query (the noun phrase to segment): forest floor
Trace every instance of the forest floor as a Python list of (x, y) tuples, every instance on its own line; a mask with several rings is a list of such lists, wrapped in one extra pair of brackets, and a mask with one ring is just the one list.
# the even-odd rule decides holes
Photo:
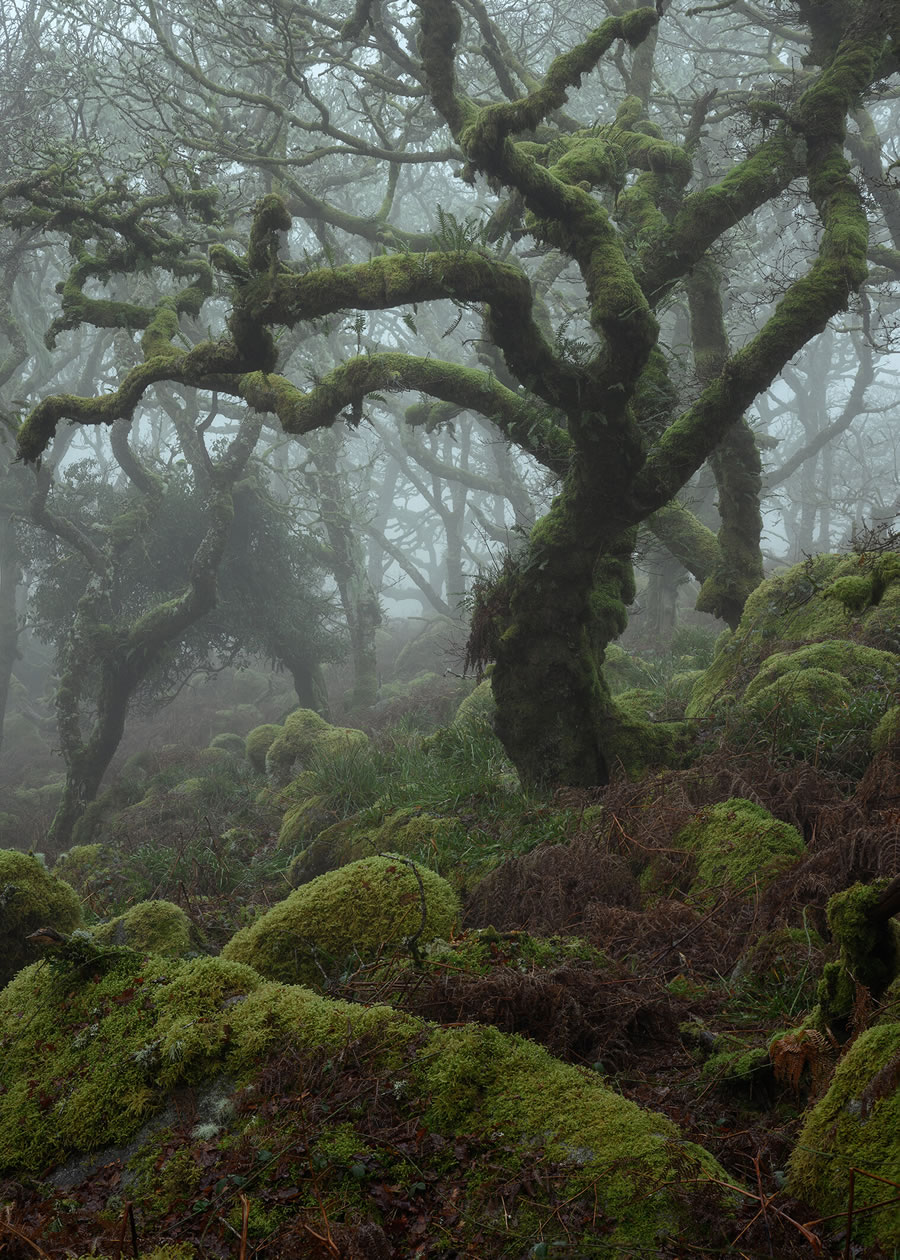
[[(799, 761), (772, 763), (764, 754), (714, 751), (689, 768), (519, 806), (528, 844), (510, 846), (510, 815), (497, 822), (491, 803), (463, 790), (442, 812), (462, 824), (469, 847), (437, 863), (462, 896), (460, 935), (423, 968), (405, 955), (362, 962), (323, 978), (323, 995), (366, 1005), (381, 1002), (450, 1028), (475, 1021), (535, 1040), (558, 1059), (594, 1071), (615, 1092), (674, 1121), (683, 1136), (714, 1155), (741, 1205), (724, 1227), (713, 1195), (692, 1201), (693, 1229), (622, 1256), (880, 1257), (889, 1253), (847, 1239), (847, 1214), (827, 1220), (785, 1192), (786, 1167), (808, 1106), (823, 1094), (846, 1047), (878, 1015), (878, 1004), (862, 991), (847, 1039), (823, 1038), (799, 1052), (768, 1050), (811, 1015), (823, 966), (834, 956), (825, 913), (829, 897), (859, 881), (867, 883), (900, 870), (900, 766), (894, 754), (880, 755), (855, 785)], [(442, 1139), (415, 1129), (391, 1101), (392, 1069), (374, 1067), (363, 1044), (349, 1039), (339, 1081), (316, 1056), (286, 1055), (266, 1068), (265, 1099), (235, 1104), (275, 1136), (286, 1113), (296, 1116), (302, 1079), (302, 1126), (312, 1135), (342, 1108), (358, 1116), (357, 1208), (352, 1223), (340, 1205), (331, 1165), (310, 1153), (260, 1177), (260, 1142), (203, 1133), (197, 1091), (184, 1087), (155, 1145), (149, 1185), (167, 1180), (167, 1193), (137, 1189), (126, 1173), (127, 1151), (67, 1178), (48, 1173), (0, 1181), (0, 1259), (153, 1256), (158, 1260), (288, 1260), (292, 1257), (574, 1257), (607, 1254), (597, 1225), (597, 1250), (584, 1248), (592, 1223), (583, 1197), (573, 1203), (539, 1149), (513, 1180), (482, 1134), (458, 1134), (452, 1160), (432, 1160)], [(245, 792), (241, 811), (225, 795), (206, 814), (206, 837), (152, 858), (142, 835), (128, 838), (104, 875), (81, 888), (87, 905), (106, 913), (137, 896), (165, 898), (183, 907), (213, 951), (255, 912), (285, 895), (283, 864), (273, 828), (256, 835), (255, 885), (235, 888), (235, 866), (215, 837), (247, 822)], [(798, 829), (806, 848), (777, 876), (692, 894), (692, 859), (675, 841), (686, 822), (708, 805), (737, 798), (752, 801)], [(483, 1169), (482, 1199), (490, 1208), (474, 1228), (463, 1207), (467, 1169)], [(411, 1186), (379, 1175), (388, 1149), (426, 1170)], [(539, 1203), (543, 1221), (527, 1240), (510, 1225), (517, 1202)], [(145, 886), (135, 894), (134, 871), (145, 871)], [(190, 1176), (174, 1176), (187, 1151)]]

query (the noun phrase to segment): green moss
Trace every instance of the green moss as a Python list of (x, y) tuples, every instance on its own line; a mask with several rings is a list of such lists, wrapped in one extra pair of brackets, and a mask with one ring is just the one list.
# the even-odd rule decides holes
[(524, 931), (499, 932), (491, 927), (466, 931), (450, 940), (435, 940), (423, 951), (426, 968), (441, 971), (463, 972), (474, 975), (485, 975), (499, 967), (529, 972), (539, 969), (558, 967), (574, 961), (589, 962), (600, 972), (610, 965), (603, 952), (581, 938), (560, 936), (536, 937)]
[(723, 1085), (733, 1090), (750, 1094), (772, 1081), (772, 1069), (768, 1049), (764, 1047), (731, 1046), (717, 1051), (706, 1060), (701, 1071), (701, 1079), (708, 1084)]
[[(357, 861), (313, 880), (297, 890), (226, 944), (222, 957), (250, 965), (267, 977), (316, 986), (322, 982), (323, 972), (341, 967), (350, 959), (371, 960), (384, 950), (402, 946), (405, 939), (416, 935), (420, 944), (449, 933), (459, 915), (458, 899), (448, 883), (426, 868), (416, 868), (401, 859), (374, 857)], [(423, 923), (422, 892), (425, 910)]]
[(878, 900), (882, 884), (866, 885), (858, 883), (829, 899), (827, 910), (828, 925), (839, 948), (839, 960), (825, 966), (817, 992), (821, 1018), (826, 1024), (834, 1024), (838, 1032), (842, 1032), (854, 1009), (857, 985), (864, 985), (876, 998), (881, 995), (900, 970), (900, 948), (894, 923), (874, 921), (871, 912)]
[(632, 719), (645, 722), (652, 722), (665, 703), (665, 697), (662, 691), (648, 688), (634, 687), (620, 692), (615, 698), (617, 708)]
[(873, 581), (871, 576), (855, 575), (847, 575), (833, 581), (823, 594), (825, 598), (837, 599), (850, 613), (859, 614), (872, 602), (873, 590)]
[(742, 889), (751, 897), (804, 851), (803, 839), (795, 828), (776, 819), (762, 807), (742, 798), (733, 798), (703, 809), (678, 835), (676, 843), (692, 853), (696, 860), (696, 874), (691, 889), (696, 892), (717, 891), (725, 888)]
[(900, 743), (900, 705), (894, 705), (886, 710), (873, 730), (871, 737), (871, 745), (873, 752), (880, 752)]
[(63, 879), (82, 896), (103, 872), (106, 864), (104, 846), (99, 843), (74, 846), (60, 856), (54, 865), (53, 874)]
[[(896, 628), (900, 615), (900, 570), (881, 555), (863, 573), (858, 555), (819, 555), (765, 581), (749, 596), (738, 628), (719, 642), (712, 665), (694, 687), (687, 717), (704, 717), (716, 712), (723, 694), (740, 696), (760, 671), (773, 671), (768, 680), (791, 669), (821, 668), (845, 677), (852, 686), (897, 686), (898, 672)], [(840, 593), (861, 592), (860, 581), (869, 585), (871, 598), (853, 622)], [(785, 650), (772, 654), (772, 646), (785, 643)], [(855, 641), (846, 641), (852, 627)], [(891, 651), (880, 650), (889, 644)]]
[(457, 728), (483, 724), (491, 722), (496, 712), (496, 705), (492, 694), (490, 678), (484, 678), (467, 697), (463, 699), (457, 710), (452, 723)]
[(128, 947), (138, 952), (146, 952), (171, 957), (179, 957), (196, 952), (199, 942), (197, 932), (187, 915), (179, 906), (164, 900), (152, 900), (137, 903), (122, 914), (92, 929), (93, 938), (100, 943)]
[[(517, 1037), (504, 1036), (492, 1028), (471, 1025), (436, 1031), (416, 1058), (414, 1072), (415, 1086), (431, 1100), (425, 1119), (429, 1125), (442, 1131), (500, 1133), (506, 1143), (542, 1141), (547, 1160), (560, 1162), (571, 1170), (567, 1191), (575, 1195), (593, 1183), (601, 1198), (604, 1214), (617, 1224), (597, 1254), (618, 1254), (621, 1248), (654, 1247), (661, 1224), (677, 1227), (663, 1186), (672, 1174), (675, 1132), (670, 1122), (657, 1115), (648, 1127), (648, 1116), (631, 1103), (603, 1087), (594, 1074), (553, 1062), (540, 1047)], [(714, 1165), (710, 1156), (688, 1143), (678, 1146), (701, 1179)]]
[[(897, 1087), (900, 1052), (900, 1023), (890, 1022), (868, 1029), (859, 1036), (837, 1068), (829, 1090), (808, 1115), (789, 1162), (788, 1191), (811, 1204), (819, 1216), (845, 1214), (849, 1196), (849, 1169), (857, 1168), (895, 1184), (900, 1182), (900, 1092)], [(853, 1240), (891, 1250), (900, 1246), (900, 1205), (895, 1201), (876, 1211), (864, 1211), (868, 1206), (893, 1196), (891, 1186), (856, 1173), (854, 1188)]]
[(246, 752), (245, 739), (240, 735), (230, 732), (217, 734), (211, 741), (209, 747), (227, 752), (239, 757), (244, 757)]
[(250, 730), (245, 740), (245, 754), (254, 770), (261, 774), (265, 773), (266, 765), (266, 757), (270, 747), (277, 737), (283, 732), (280, 725), (270, 723), (257, 726)]
[(361, 731), (351, 728), (341, 728), (333, 727), (312, 710), (298, 709), (287, 717), (279, 733), (269, 746), (266, 755), (266, 772), (276, 784), (284, 784), (305, 768), (315, 753), (367, 745), (368, 737)]
[(5, 984), (25, 964), (41, 956), (41, 949), (27, 940), (28, 935), (43, 926), (51, 926), (64, 935), (81, 923), (82, 913), (79, 899), (73, 888), (63, 880), (48, 872), (43, 863), (33, 855), (11, 850), (0, 850), (0, 985)]
[(324, 799), (320, 794), (307, 798), (288, 809), (283, 818), (278, 838), (278, 847), (295, 852), (304, 849), (324, 831), (330, 829), (338, 820), (336, 814), (324, 804)]

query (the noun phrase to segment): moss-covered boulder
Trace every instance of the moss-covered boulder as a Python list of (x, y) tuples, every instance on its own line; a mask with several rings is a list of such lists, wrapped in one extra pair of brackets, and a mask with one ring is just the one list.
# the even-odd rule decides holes
[(422, 945), (437, 937), (448, 935), (459, 917), (459, 905), (452, 887), (432, 871), (398, 858), (374, 857), (363, 859), (323, 875), (300, 888), (230, 940), (223, 950), (223, 957), (252, 966), (265, 977), (315, 986), (322, 983), (323, 974), (336, 970), (350, 959), (370, 960), (414, 937)]
[(392, 811), (379, 822), (372, 819), (380, 811), (377, 805), (360, 815), (342, 820), (320, 831), (295, 858), (289, 869), (289, 881), (296, 887), (328, 871), (335, 870), (359, 859), (387, 852), (417, 857), (421, 860), (439, 860), (449, 853), (460, 852), (465, 842), (466, 830), (457, 818), (435, 816), (410, 808)]
[(900, 927), (894, 919), (885, 920), (873, 914), (886, 880), (870, 885), (858, 883), (832, 897), (827, 904), (828, 926), (839, 950), (839, 958), (824, 967), (817, 991), (819, 1006), (815, 1016), (819, 1025), (833, 1025), (840, 1034), (845, 1031), (855, 1007), (858, 986), (862, 986), (878, 999), (900, 972)]
[(279, 831), (278, 847), (295, 852), (305, 849), (322, 832), (340, 821), (335, 811), (329, 807), (325, 798), (320, 795), (314, 795), (290, 807), (285, 814)]
[(797, 829), (775, 818), (762, 807), (742, 798), (732, 798), (703, 809), (678, 834), (675, 844), (691, 853), (695, 860), (695, 874), (691, 891), (700, 894), (725, 888), (746, 890), (751, 897), (757, 887), (763, 887), (800, 856), (804, 848), (803, 840)]
[(269, 746), (266, 754), (265, 763), (266, 772), (276, 785), (283, 785), (302, 772), (316, 752), (325, 753), (368, 744), (368, 737), (361, 730), (332, 726), (312, 710), (298, 709), (287, 717), (279, 733)]
[[(887, 1022), (861, 1033), (839, 1065), (826, 1095), (812, 1109), (800, 1133), (789, 1163), (788, 1191), (810, 1203), (820, 1216), (833, 1216), (847, 1212), (852, 1167), (886, 1180), (889, 1184), (858, 1173), (854, 1175), (854, 1204), (853, 1239), (858, 1243), (877, 1245), (888, 1253), (900, 1247), (900, 1206), (891, 1187), (900, 1182), (900, 1022)], [(871, 1205), (888, 1199), (887, 1206), (873, 1211)]]
[(474, 726), (490, 725), (496, 712), (496, 704), (493, 697), (490, 679), (485, 677), (461, 702), (454, 717), (452, 725), (458, 728), (466, 728)]
[(214, 736), (210, 743), (210, 748), (223, 750), (237, 757), (244, 758), (246, 750), (244, 737), (233, 732), (224, 732)]
[(180, 957), (197, 952), (200, 942), (197, 931), (182, 908), (167, 900), (150, 900), (135, 904), (122, 914), (92, 929), (93, 940), (105, 945), (126, 946), (134, 950), (169, 957)]
[(872, 729), (887, 708), (900, 679), (900, 641), (896, 632), (900, 619), (900, 556), (889, 553), (869, 558), (856, 555), (819, 555), (763, 582), (749, 597), (739, 627), (720, 638), (712, 664), (695, 684), (686, 716), (706, 719), (745, 699), (757, 718), (765, 717), (789, 701), (793, 704), (789, 725), (795, 729), (802, 716), (793, 710), (808, 709), (808, 723), (830, 726), (839, 718)]
[[(235, 1096), (226, 1136), (233, 1160), (246, 1150), (248, 1167), (265, 1173), (266, 1200), (259, 1201), (259, 1177), (241, 1178), (253, 1229), (292, 1225), (306, 1200), (297, 1198), (297, 1161), (275, 1162), (270, 1155), (296, 1142), (316, 1154), (316, 1184), (327, 1198), (330, 1221), (379, 1221), (394, 1201), (378, 1188), (402, 1185), (442, 1221), (457, 1249), (487, 1254), (476, 1238), (484, 1229), (523, 1256), (537, 1237), (587, 1256), (653, 1254), (662, 1236), (677, 1237), (692, 1227), (691, 1206), (702, 1203), (707, 1228), (714, 1182), (728, 1179), (711, 1156), (682, 1138), (672, 1121), (629, 1102), (590, 1071), (561, 1064), (537, 1045), (484, 1026), (438, 1028), (391, 1008), (330, 1001), (302, 987), (263, 981), (255, 971), (231, 960), (204, 958), (185, 962), (110, 949), (87, 970), (75, 956), (55, 968), (28, 967), (0, 996), (0, 1171), (18, 1176), (53, 1166), (80, 1152), (96, 1151), (103, 1163), (130, 1158), (132, 1168), (159, 1167), (159, 1143), (144, 1122), (161, 1113), (179, 1086), (225, 1080)], [(179, 1182), (194, 1199), (202, 1167), (211, 1184), (221, 1174), (209, 1168), (212, 1139), (206, 1133), (194, 1161), (187, 1133), (167, 1150), (185, 1150)], [(537, 1172), (527, 1195), (511, 1195), (498, 1225), (497, 1191), (532, 1168)], [(418, 1136), (408, 1167), (394, 1134), (408, 1131)], [(379, 1147), (379, 1129), (365, 1126), (372, 1107), (395, 1140)], [(336, 1082), (340, 1131), (328, 1097), (318, 1098)], [(722, 1192), (717, 1212), (727, 1222), (734, 1203)], [(230, 1207), (222, 1197), (209, 1229)], [(283, 1199), (287, 1216), (271, 1213)], [(452, 1186), (454, 1212), (445, 1211)]]
[(40, 947), (28, 941), (28, 936), (41, 927), (48, 926), (65, 935), (81, 923), (82, 911), (78, 896), (70, 885), (48, 871), (41, 860), (34, 855), (12, 850), (0, 850), (0, 986), (10, 980), (22, 966), (40, 956)]
[(53, 867), (53, 874), (70, 884), (82, 898), (97, 891), (100, 885), (104, 884), (108, 878), (109, 860), (106, 848), (100, 843), (75, 845), (60, 855)]
[(245, 739), (245, 754), (252, 767), (260, 774), (265, 773), (267, 753), (272, 744), (282, 731), (282, 727), (274, 723), (267, 723), (255, 727), (249, 731)]
[(890, 748), (900, 745), (900, 705), (894, 705), (886, 710), (872, 732), (871, 739), (872, 752), (883, 752)]

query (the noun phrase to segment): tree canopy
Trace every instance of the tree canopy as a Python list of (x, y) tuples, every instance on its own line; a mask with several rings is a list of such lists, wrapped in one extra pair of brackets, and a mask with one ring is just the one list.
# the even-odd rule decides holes
[[(892, 0), (715, 3), (701, 6), (537, 6), (523, 26), (480, 0), (339, 6), (244, 2), (230, 15), (211, 3), (59, 3), (39, 42), (42, 8), (21, 0), (8, 24), (23, 36), (16, 59), (32, 69), (21, 100), (42, 102), (48, 126), (38, 133), (14, 113), (8, 138), (10, 178), (1, 190), (10, 292), (4, 335), (23, 406), (17, 456), (42, 470), (67, 422), (118, 432), (124, 472), (139, 487), (144, 474), (129, 466), (127, 428), (165, 412), (189, 461), (204, 469), (217, 521), (231, 520), (235, 488), (257, 443), (288, 434), (304, 451), (300, 480), (314, 497), (353, 643), (362, 700), (374, 698), (370, 643), (379, 617), (377, 579), (362, 539), (378, 539), (380, 575), (392, 546), (410, 579), (452, 610), (465, 586), (466, 551), (452, 489), (499, 500), (498, 533), (515, 517), (523, 528), (507, 560), (475, 589), (470, 659), (492, 668), (498, 734), (525, 783), (604, 783), (618, 760), (630, 767), (668, 756), (670, 735), (618, 710), (600, 673), (606, 646), (623, 631), (635, 592), (633, 559), (639, 531), (649, 530), (702, 585), (698, 606), (734, 625), (763, 571), (761, 417), (805, 393), (793, 360), (826, 337), (868, 371), (889, 352), (900, 248), (895, 166), (881, 139), (894, 124), (900, 7)], [(394, 464), (441, 517), (448, 568), (443, 593), (423, 576), (423, 542), (399, 548), (341, 488), (355, 475), (324, 430), (371, 443), (357, 469), (399, 445)], [(26, 292), (60, 292), (43, 351), (17, 312)], [(821, 424), (821, 406), (781, 476), (817, 457), (841, 418)], [(232, 435), (214, 458), (196, 399), (213, 397)], [(463, 461), (455, 444), (462, 428), (479, 436), (479, 453)], [(873, 376), (861, 375), (844, 408), (858, 414)], [(698, 474), (715, 488), (716, 512), (697, 506)], [(492, 445), (507, 452), (488, 469)], [(59, 355), (79, 370), (60, 373)]]

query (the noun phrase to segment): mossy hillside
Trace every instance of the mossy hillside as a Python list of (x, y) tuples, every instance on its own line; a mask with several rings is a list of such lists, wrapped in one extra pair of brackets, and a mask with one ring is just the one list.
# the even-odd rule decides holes
[(690, 892), (703, 895), (723, 889), (746, 890), (749, 897), (757, 887), (763, 887), (800, 856), (804, 849), (803, 839), (795, 828), (774, 818), (766, 809), (742, 798), (733, 798), (703, 809), (677, 836), (675, 844), (693, 854), (697, 866)]
[[(716, 712), (724, 695), (741, 696), (778, 643), (795, 646), (850, 639), (865, 647), (896, 653), (900, 648), (896, 627), (900, 621), (900, 558), (889, 553), (867, 562), (857, 555), (819, 555), (763, 582), (748, 598), (738, 629), (721, 637), (712, 665), (695, 685), (687, 712), (688, 717), (707, 717)], [(860, 579), (866, 586), (868, 602), (862, 603)], [(821, 668), (829, 668), (824, 654), (814, 663)], [(846, 603), (851, 586), (854, 593), (850, 608)]]
[[(846, 1213), (849, 1196), (849, 1168), (854, 1167), (896, 1184), (900, 1181), (900, 1091), (896, 1088), (900, 1058), (900, 1022), (886, 1022), (861, 1033), (839, 1065), (827, 1093), (809, 1113), (789, 1161), (788, 1191), (811, 1204), (819, 1216)], [(895, 1201), (875, 1211), (862, 1210), (895, 1194), (891, 1186), (856, 1173), (854, 1183), (853, 1241), (866, 1245), (876, 1245), (889, 1251), (900, 1246), (900, 1203)]]
[[(369, 1007), (326, 1000), (303, 988), (264, 981), (251, 969), (222, 959), (164, 960), (118, 950), (101, 959), (102, 969), (30, 967), (0, 997), (0, 1168), (17, 1174), (53, 1165), (70, 1155), (128, 1141), (179, 1084), (226, 1076), (251, 1090), (269, 1058), (304, 1049), (329, 1058), (337, 1072), (356, 1069), (360, 1052), (373, 1072), (390, 1072), (394, 1094), (420, 1129), (439, 1138), (416, 1159), (423, 1172), (455, 1136), (478, 1134), (487, 1161), (513, 1178), (537, 1144), (565, 1175), (564, 1198), (583, 1192), (603, 1209), (603, 1232), (589, 1234), (590, 1255), (619, 1255), (623, 1248), (652, 1247), (660, 1229), (676, 1232), (686, 1221), (694, 1178), (709, 1196), (708, 1177), (726, 1178), (710, 1155), (682, 1139), (671, 1120), (645, 1111), (606, 1087), (594, 1073), (560, 1064), (535, 1044), (477, 1025), (442, 1030), (383, 1006)], [(480, 1159), (463, 1175), (461, 1211), (474, 1219), (488, 1211), (497, 1187)], [(339, 1180), (328, 1184), (337, 1220), (345, 1197)], [(554, 1214), (543, 1212), (544, 1237), (555, 1237)], [(532, 1191), (538, 1207), (548, 1191), (540, 1183)], [(345, 1060), (339, 1051), (350, 1041), (359, 1049)], [(346, 1131), (341, 1149), (347, 1157), (355, 1143)]]
[(323, 973), (343, 966), (349, 959), (371, 960), (385, 950), (403, 946), (404, 941), (414, 936), (421, 945), (450, 933), (459, 916), (459, 903), (450, 885), (434, 872), (399, 858), (373, 857), (360, 860), (316, 878), (300, 888), (230, 940), (222, 951), (224, 958), (248, 964), (269, 978), (315, 986), (322, 983)]
[(368, 745), (368, 738), (361, 730), (333, 727), (312, 710), (298, 709), (287, 717), (280, 732), (269, 746), (266, 755), (266, 771), (275, 784), (284, 784), (304, 769), (315, 753), (323, 754), (341, 748)]
[(0, 985), (4, 984), (14, 976), (18, 970), (41, 955), (40, 946), (28, 942), (27, 937), (40, 927), (49, 926), (64, 934), (79, 926), (82, 920), (81, 904), (75, 891), (68, 883), (47, 871), (42, 861), (34, 855), (12, 850), (0, 850)]
[(166, 957), (180, 957), (197, 952), (200, 944), (199, 935), (185, 912), (172, 902), (156, 899), (137, 903), (122, 914), (91, 929), (94, 940), (103, 945), (125, 946), (142, 953), (152, 953)]

